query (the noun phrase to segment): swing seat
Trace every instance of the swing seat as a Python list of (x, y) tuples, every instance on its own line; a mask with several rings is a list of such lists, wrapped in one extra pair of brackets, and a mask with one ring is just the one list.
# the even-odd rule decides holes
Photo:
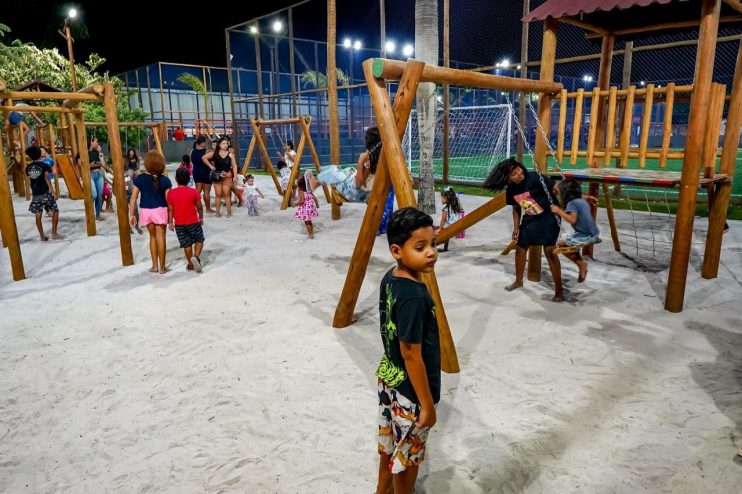
[(339, 191), (336, 189), (334, 185), (331, 185), (331, 191), (335, 204), (340, 205), (345, 204), (343, 203), (349, 202), (345, 197), (341, 195)]
[(555, 254), (565, 254), (577, 252), (583, 248), (589, 245), (594, 245), (602, 242), (602, 239), (598, 238), (595, 242), (585, 243), (578, 244), (569, 246), (563, 246), (557, 247), (554, 251)]

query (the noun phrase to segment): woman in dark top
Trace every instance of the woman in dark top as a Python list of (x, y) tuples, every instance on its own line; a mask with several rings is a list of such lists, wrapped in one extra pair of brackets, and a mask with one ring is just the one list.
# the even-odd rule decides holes
[(494, 191), (506, 190), (506, 204), (511, 205), (514, 225), (512, 238), (516, 243), (515, 281), (505, 289), (509, 291), (522, 287), (528, 248), (532, 246), (543, 246), (554, 282), (555, 294), (552, 300), (561, 303), (564, 299), (561, 277), (561, 266), (558, 256), (554, 252), (559, 235), (560, 227), (555, 215), (551, 211), (551, 204), (559, 204), (552, 191), (553, 187), (551, 179), (532, 172), (528, 172), (522, 164), (512, 157), (497, 164), (484, 183), (484, 188)]
[(104, 181), (102, 168), (105, 164), (105, 159), (101, 151), (101, 147), (96, 137), (89, 137), (88, 148), (89, 146), (88, 155), (89, 163), (93, 188), (93, 195), (95, 202), (95, 210), (96, 220), (101, 220), (105, 219), (101, 215), (103, 200)]
[(152, 262), (150, 272), (163, 274), (170, 270), (166, 266), (166, 229), (168, 222), (168, 213), (167, 196), (172, 186), (170, 179), (163, 175), (165, 168), (164, 157), (157, 151), (149, 151), (144, 157), (144, 164), (146, 172), (138, 175), (134, 182), (129, 207), (129, 220), (131, 226), (135, 226), (137, 221), (134, 214), (137, 197), (140, 197), (139, 210), (139, 222), (147, 228), (150, 239), (150, 251)]
[(217, 144), (216, 150), (207, 152), (202, 158), (202, 162), (214, 170), (220, 173), (221, 179), (214, 184), (216, 196), (216, 216), (220, 217), (221, 203), (222, 199), (226, 202), (227, 214), (227, 218), (232, 216), (231, 192), (233, 181), (237, 174), (237, 168), (235, 156), (229, 151), (229, 140), (225, 135), (217, 140)]
[(191, 162), (193, 166), (193, 176), (196, 190), (203, 196), (206, 213), (213, 213), (210, 198), (212, 182), (209, 175), (213, 168), (211, 166), (204, 163), (203, 158), (206, 153), (206, 138), (200, 135), (195, 141), (193, 149), (190, 154)]

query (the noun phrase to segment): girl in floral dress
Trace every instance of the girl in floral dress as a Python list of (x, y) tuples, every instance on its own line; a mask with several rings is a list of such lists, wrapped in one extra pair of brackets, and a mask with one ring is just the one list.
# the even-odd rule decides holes
[(293, 217), (304, 222), (310, 239), (314, 239), (313, 225), (311, 220), (319, 216), (318, 208), (319, 204), (313, 193), (307, 190), (305, 178), (303, 176), (298, 179), (297, 183), (299, 199), (298, 200), (297, 208)]

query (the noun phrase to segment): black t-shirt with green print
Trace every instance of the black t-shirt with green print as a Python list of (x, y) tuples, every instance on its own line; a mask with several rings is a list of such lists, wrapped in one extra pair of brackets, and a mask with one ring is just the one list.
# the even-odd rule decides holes
[(441, 377), (440, 372), (440, 349), (439, 336), (435, 314), (435, 305), (425, 285), (408, 278), (402, 278), (394, 276), (391, 269), (382, 280), (380, 290), (380, 326), (384, 352), (377, 373), (377, 377), (412, 401), (419, 404), (419, 400), (408, 377), (399, 342), (421, 344), (422, 358), (428, 378), (428, 382), (434, 403), (439, 402)]

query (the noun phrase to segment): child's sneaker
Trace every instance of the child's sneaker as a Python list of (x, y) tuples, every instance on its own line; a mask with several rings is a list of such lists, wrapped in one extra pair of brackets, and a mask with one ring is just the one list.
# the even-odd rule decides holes
[(195, 271), (199, 273), (202, 272), (202, 268), (199, 256), (195, 256), (191, 258), (191, 262)]

